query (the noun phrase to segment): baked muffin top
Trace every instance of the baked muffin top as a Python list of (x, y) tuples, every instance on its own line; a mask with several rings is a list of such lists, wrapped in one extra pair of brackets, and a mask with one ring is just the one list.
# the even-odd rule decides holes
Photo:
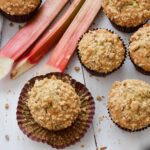
[(112, 21), (116, 24), (120, 26), (127, 27), (135, 27), (144, 23), (150, 18), (150, 1), (148, 0), (103, 0), (102, 6), (104, 11), (111, 21)]
[(96, 30), (90, 31), (89, 32), (85, 34), (79, 43), (78, 46), (79, 55), (82, 62), (88, 69), (93, 70), (100, 73), (108, 73), (118, 68), (122, 63), (125, 57), (125, 49), (123, 43), (120, 39), (119, 36), (105, 29), (100, 29)]
[(70, 84), (66, 83), (61, 80), (55, 78), (57, 77), (53, 76), (51, 79), (47, 78), (41, 80), (37, 80), (32, 88), (28, 93), (28, 106), (32, 115), (32, 116), (37, 123), (41, 126), (47, 129), (55, 131), (67, 128), (67, 127), (71, 126), (78, 116), (80, 112), (80, 99), (78, 95), (76, 94), (75, 90)]
[(129, 79), (131, 80), (125, 80), (121, 82), (120, 81), (116, 81), (113, 85), (110, 91), (109, 96), (108, 108), (113, 121), (122, 127), (133, 131), (141, 129), (150, 125), (150, 85), (143, 81), (139, 80), (135, 80)]
[(150, 71), (150, 24), (147, 24), (145, 25), (132, 35), (130, 39), (129, 51), (130, 55), (131, 58), (134, 63), (135, 64), (139, 67), (146, 71)]
[(41, 2), (41, 0), (0, 0), (0, 9), (6, 13), (12, 15), (25, 15), (30, 13), (36, 9), (39, 5)]

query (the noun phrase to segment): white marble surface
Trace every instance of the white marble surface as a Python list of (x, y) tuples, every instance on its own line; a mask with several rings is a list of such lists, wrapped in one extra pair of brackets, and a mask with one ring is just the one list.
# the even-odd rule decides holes
[[(95, 99), (96, 107), (96, 113), (94, 119), (93, 124), (86, 134), (82, 140), (73, 146), (66, 148), (66, 150), (96, 150), (96, 148), (104, 147), (106, 146), (108, 150), (143, 150), (143, 147), (148, 145), (150, 142), (150, 128), (145, 130), (141, 132), (133, 133), (129, 133), (120, 129), (113, 124), (108, 115), (106, 106), (107, 104), (107, 100), (108, 92), (112, 84), (116, 80), (122, 80), (130, 78), (141, 79), (146, 81), (150, 83), (150, 77), (142, 75), (135, 70), (128, 57), (125, 62), (125, 63), (121, 69), (112, 74), (105, 78), (101, 77), (90, 77), (89, 73), (83, 68), (82, 68), (75, 53), (66, 71), (68, 73), (74, 78), (79, 81), (86, 84), (87, 88), (88, 87)], [(48, 56), (42, 60), (40, 64), (35, 67), (16, 80), (12, 80), (8, 77), (1, 81), (0, 82), (0, 150), (53, 150), (50, 146), (32, 141), (23, 134), (20, 130), (17, 125), (16, 118), (16, 110), (18, 99), (19, 94), (25, 82), (33, 76), (38, 72), (46, 61)], [(1, 48), (18, 30), (19, 24), (14, 23), (11, 26), (9, 21), (5, 18), (3, 23), (3, 17), (0, 16), (0, 32), (2, 26), (2, 30)], [(112, 30), (119, 34), (124, 40), (127, 45), (130, 34), (125, 34), (120, 32), (113, 28), (108, 20), (102, 12), (97, 17), (95, 22), (96, 24), (90, 28), (102, 27), (100, 28), (107, 28)], [(106, 96), (101, 102), (97, 101), (95, 97), (100, 96)], [(80, 71), (78, 74), (74, 69), (75, 65), (76, 66), (80, 67)], [(7, 111), (5, 108), (5, 104), (8, 103), (10, 107)], [(6, 134), (10, 138), (8, 142), (5, 138)], [(100, 122), (102, 116), (106, 117)]]

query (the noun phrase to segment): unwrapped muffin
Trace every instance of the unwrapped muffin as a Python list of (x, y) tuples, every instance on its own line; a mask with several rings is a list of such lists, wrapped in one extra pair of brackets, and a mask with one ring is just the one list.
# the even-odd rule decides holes
[(129, 54), (130, 58), (137, 70), (144, 74), (149, 75), (150, 75), (150, 24), (146, 24), (131, 36), (130, 41), (129, 50)]
[(35, 13), (41, 4), (41, 0), (0, 0), (0, 11), (9, 19), (16, 22), (24, 22), (30, 19)]
[(95, 30), (89, 31), (89, 32), (85, 34), (79, 42), (78, 47), (78, 52), (79, 58), (83, 66), (92, 74), (96, 75), (105, 76), (113, 72), (121, 67), (121, 66), (124, 62), (126, 55), (126, 50), (123, 42), (118, 35), (106, 29), (97, 29)]
[(150, 126), (150, 86), (149, 84), (145, 82), (140, 80), (129, 79), (121, 82), (119, 81), (117, 81), (113, 84), (111, 89), (109, 95), (108, 107), (109, 113), (114, 123), (118, 125), (120, 127), (126, 130), (131, 131), (136, 131), (141, 130), (149, 126)]
[(103, 0), (102, 6), (105, 13), (113, 24), (118, 29), (125, 32), (132, 32), (136, 30), (141, 26), (149, 19), (150, 19), (150, 1), (148, 0)]
[(18, 124), (20, 128), (27, 136), (33, 140), (40, 142), (46, 143), (57, 149), (61, 148), (65, 148), (65, 147), (75, 143), (81, 139), (84, 135), (89, 127), (92, 121), (95, 107), (93, 99), (87, 88), (82, 84), (73, 80), (70, 76), (66, 74), (56, 73), (51, 73), (44, 76), (35, 77), (28, 82), (24, 87), (21, 92), (18, 104), (17, 111), (17, 118)]

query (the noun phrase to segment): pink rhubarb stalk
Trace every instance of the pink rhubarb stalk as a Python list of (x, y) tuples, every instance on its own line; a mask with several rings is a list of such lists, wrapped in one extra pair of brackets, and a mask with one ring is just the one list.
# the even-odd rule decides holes
[[(2, 60), (8, 61), (11, 63), (6, 63), (4, 64), (9, 64), (9, 66), (5, 68), (5, 66), (1, 66), (1, 64), (0, 65), (0, 71), (1, 69), (0, 75), (0, 79), (9, 73), (10, 70), (14, 62), (15, 61), (26, 52), (39, 37), (46, 29), (58, 14), (65, 5), (69, 0), (46, 0), (45, 2), (33, 19), (26, 24), (5, 46), (1, 49), (0, 54), (0, 59), (4, 59)], [(1, 70), (3, 69), (5, 69), (5, 70)], [(1, 62), (1, 60), (0, 61)]]
[(36, 65), (43, 57), (45, 55), (46, 55), (49, 50), (56, 44), (63, 34), (74, 18), (78, 12), (85, 1), (86, 0), (74, 0), (71, 5), (62, 17), (49, 29), (46, 32), (41, 39), (39, 39), (33, 48), (29, 53), (29, 54), (22, 59), (17, 62), (17, 63), (13, 68), (11, 73), (11, 77), (14, 78), (18, 77), (20, 75), (25, 72), (29, 69)]
[(82, 36), (88, 29), (101, 8), (101, 0), (86, 0), (86, 1), (73, 21), (61, 39), (54, 50), (49, 60), (46, 65), (46, 70), (48, 70), (48, 68), (53, 71), (56, 71), (63, 72), (69, 61), (74, 52), (75, 51), (79, 40)]

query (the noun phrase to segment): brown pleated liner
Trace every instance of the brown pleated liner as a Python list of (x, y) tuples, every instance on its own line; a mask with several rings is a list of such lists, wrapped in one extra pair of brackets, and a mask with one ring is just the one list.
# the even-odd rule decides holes
[[(122, 38), (119, 36), (119, 38), (122, 42), (125, 49), (125, 55), (123, 60), (119, 67), (115, 69), (110, 72), (106, 73), (101, 73), (94, 70), (92, 70), (85, 66), (80, 57), (79, 51), (77, 48), (77, 53), (79, 60), (82, 65), (82, 67), (83, 65), (85, 69), (92, 75), (102, 77), (106, 77), (106, 76), (111, 74), (112, 73), (116, 71), (122, 67), (126, 59), (127, 53), (126, 45), (125, 44)], [(101, 29), (105, 29), (106, 28), (97, 28), (95, 29), (91, 29), (87, 32), (86, 33), (88, 33), (90, 31)], [(107, 30), (112, 33), (113, 33), (117, 34), (115, 32), (109, 29), (106, 29)], [(84, 35), (83, 35), (79, 41), (78, 43), (79, 43), (81, 39), (82, 39)]]
[[(46, 143), (57, 149), (62, 148), (64, 148), (73, 144), (80, 140), (85, 134), (87, 130), (92, 122), (95, 110), (95, 104), (93, 98), (87, 88), (82, 84), (76, 81), (69, 76), (70, 75), (59, 73), (48, 73), (50, 74), (38, 76), (31, 79), (24, 87), (20, 95), (17, 110), (17, 118), (18, 124), (20, 128), (23, 132), (25, 134), (31, 139), (35, 141)], [(80, 98), (81, 102), (81, 110), (82, 110), (75, 122), (69, 127), (63, 130), (57, 131), (50, 131), (38, 125), (34, 120), (27, 105), (27, 96), (28, 91), (32, 88), (36, 80), (40, 80), (44, 78), (51, 78), (53, 75), (64, 82), (71, 84), (75, 89)]]
[(21, 23), (25, 22), (29, 20), (35, 15), (36, 15), (37, 12), (40, 6), (41, 6), (42, 0), (41, 0), (39, 5), (35, 8), (35, 10), (28, 14), (24, 15), (12, 15), (8, 14), (2, 10), (0, 8), (0, 13), (1, 13), (7, 18), (11, 21), (19, 23)]
[(142, 128), (140, 129), (130, 130), (132, 129), (125, 128), (120, 125), (113, 120), (110, 113), (109, 108), (107, 108), (109, 115), (109, 116), (114, 124), (119, 127), (119, 128), (123, 130), (131, 133), (136, 132), (142, 131), (148, 128), (149, 126), (150, 128), (150, 125)]
[(135, 27), (123, 27), (116, 24), (112, 21), (110, 19), (111, 24), (118, 30), (122, 32), (129, 33), (135, 32), (136, 31), (146, 23), (144, 23)]
[(149, 72), (147, 71), (146, 71), (137, 65), (135, 64), (130, 55), (130, 52), (128, 52), (129, 57), (134, 66), (137, 71), (145, 75), (146, 75), (150, 76), (150, 70)]

